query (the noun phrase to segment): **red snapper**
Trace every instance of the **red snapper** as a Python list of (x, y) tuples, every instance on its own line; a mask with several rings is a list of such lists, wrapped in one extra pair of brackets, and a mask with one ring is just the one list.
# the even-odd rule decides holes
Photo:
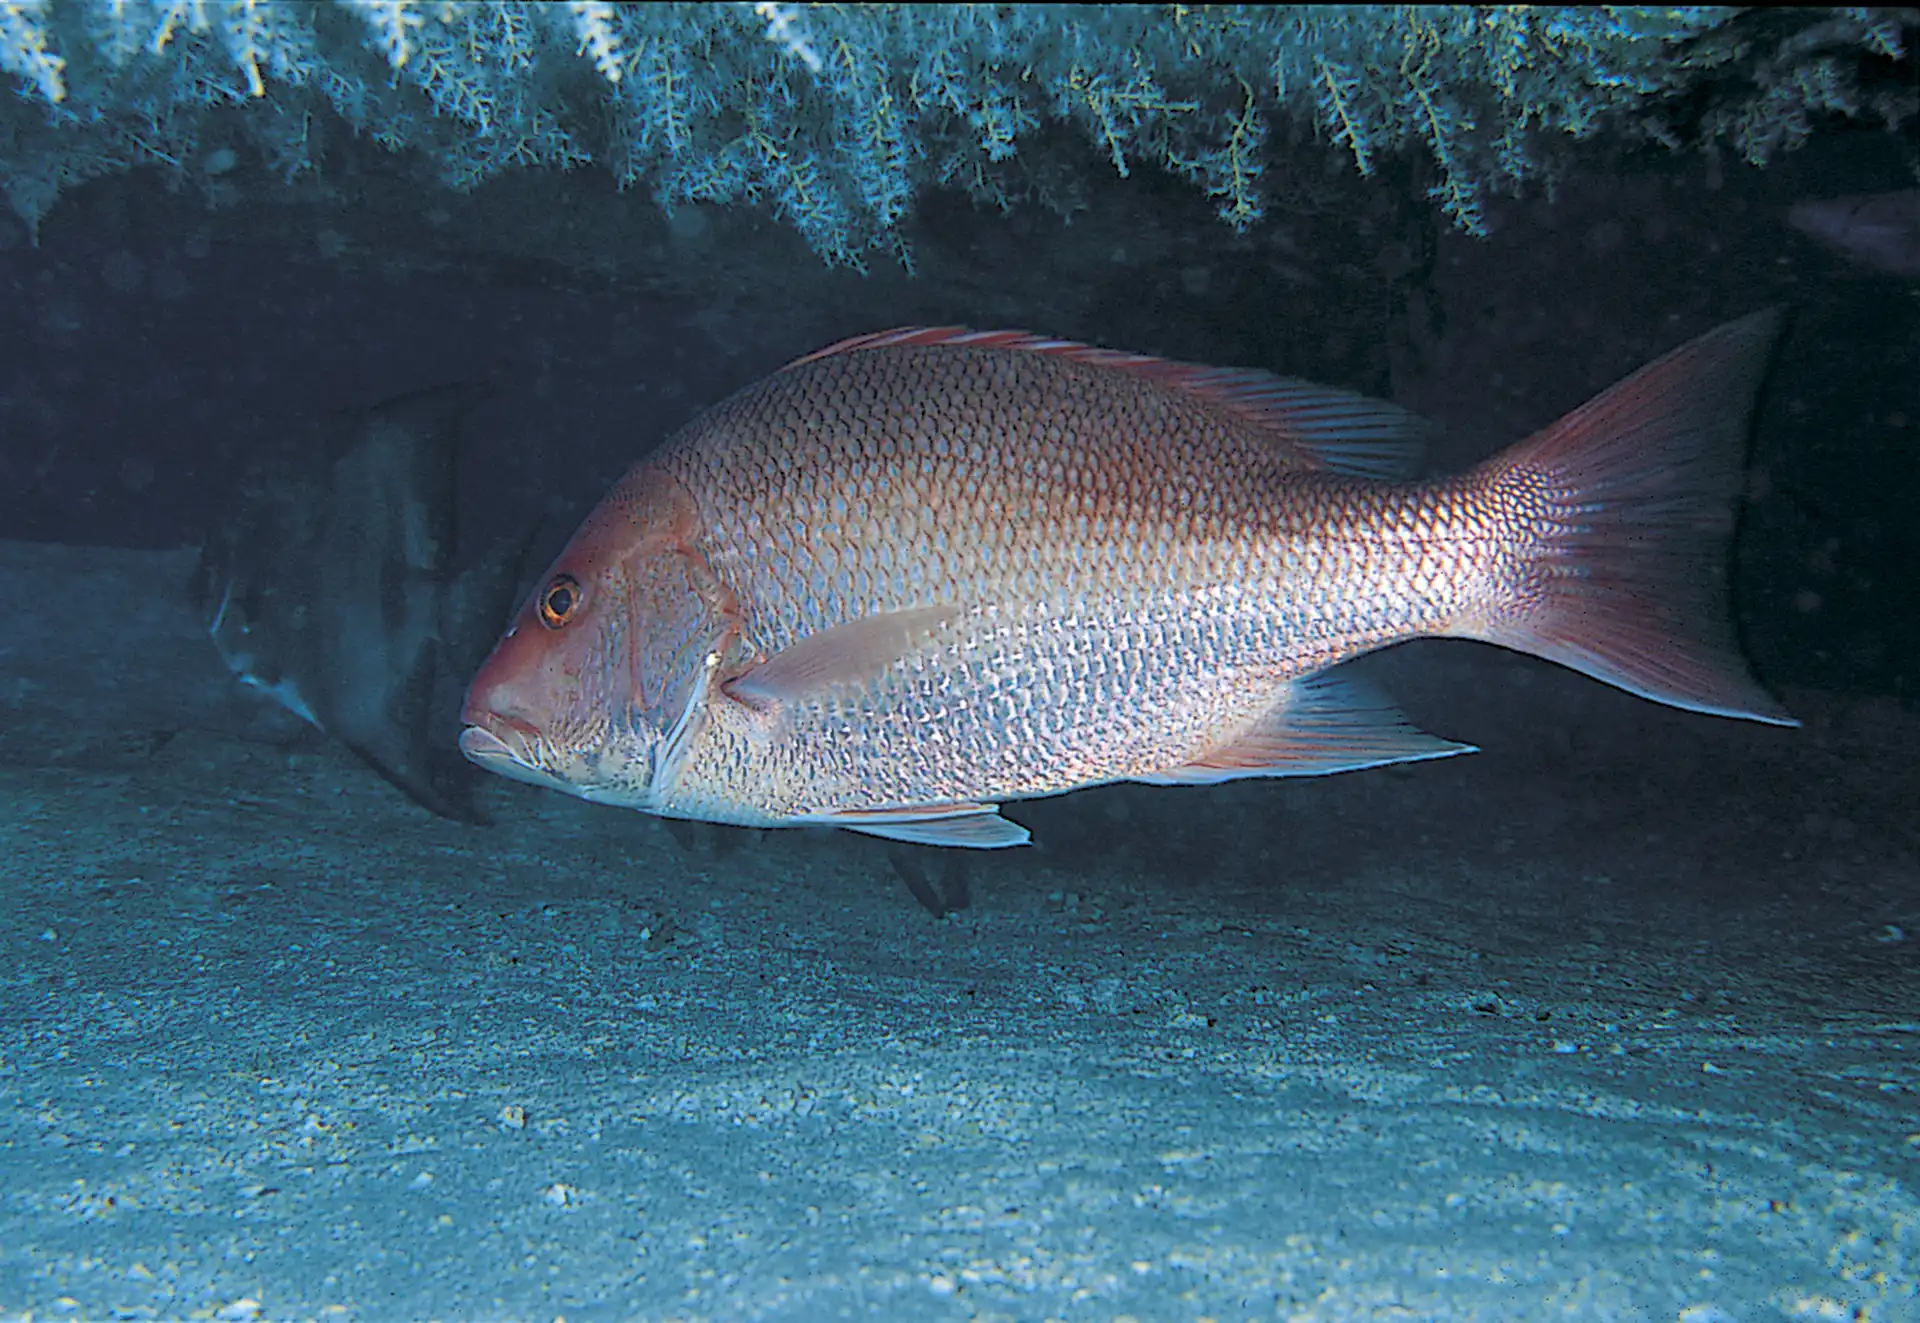
[(983, 847), (1024, 843), (1027, 831), (998, 815), (1000, 802), (1122, 780), (1186, 785), (1255, 776), (1312, 775), (1471, 751), (1413, 728), (1394, 709), (1326, 671), (1351, 657), (1414, 637), (1470, 637), (1551, 659), (1650, 699), (1699, 712), (1793, 724), (1745, 672), (1727, 618), (1724, 561), (1753, 401), (1780, 324), (1767, 311), (1707, 332), (1463, 476), (1413, 482), (1419, 425), (1396, 407), (1296, 380), (1170, 362), (1020, 334), (913, 328), (864, 336), (811, 354), (721, 402), (636, 466), (586, 519), (473, 680), (463, 713), (466, 756), (505, 776), (671, 817), (768, 826), (823, 823), (908, 841)]

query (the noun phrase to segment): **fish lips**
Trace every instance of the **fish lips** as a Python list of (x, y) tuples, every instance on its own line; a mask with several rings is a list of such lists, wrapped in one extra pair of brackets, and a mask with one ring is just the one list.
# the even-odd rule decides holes
[(644, 790), (637, 791), (615, 779), (605, 780), (581, 774), (575, 778), (541, 767), (514, 743), (517, 737), (510, 728), (507, 739), (484, 726), (468, 725), (459, 738), (459, 748), (467, 758), (483, 769), (512, 780), (547, 789), (558, 790), (589, 802), (652, 811), (653, 801)]
[(574, 792), (575, 787), (529, 761), (521, 750), (484, 726), (469, 725), (462, 731), (458, 742), (461, 753), (471, 761), (485, 770), (510, 779), (545, 788)]

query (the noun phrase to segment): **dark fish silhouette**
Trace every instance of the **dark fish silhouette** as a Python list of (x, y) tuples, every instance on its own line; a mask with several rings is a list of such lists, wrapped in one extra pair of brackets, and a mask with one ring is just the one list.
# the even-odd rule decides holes
[(1855, 262), (1897, 276), (1920, 279), (1920, 188), (1796, 203), (1788, 213), (1788, 224)]
[(414, 801), (440, 816), (477, 822), (469, 770), (457, 753), (459, 695), (511, 608), (525, 542), (497, 547), (463, 573), (457, 571), (457, 467), (460, 428), (479, 396), (469, 387), (444, 387), (400, 397), (361, 415), (295, 430), (261, 450), (243, 472), (226, 520), (208, 536), (195, 575), (195, 594), (210, 635), (234, 675), (341, 742)]

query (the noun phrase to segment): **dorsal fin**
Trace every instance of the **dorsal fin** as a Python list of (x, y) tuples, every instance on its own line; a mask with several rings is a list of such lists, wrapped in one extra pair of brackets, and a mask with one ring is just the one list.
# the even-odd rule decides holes
[(1346, 391), (1252, 369), (1214, 368), (1014, 331), (978, 331), (952, 326), (896, 328), (845, 339), (792, 361), (783, 371), (824, 359), (884, 348), (961, 347), (1034, 353), (1135, 376), (1188, 394), (1235, 415), (1284, 444), (1309, 467), (1352, 476), (1386, 479), (1411, 477), (1420, 464), (1428, 425), (1399, 407)]

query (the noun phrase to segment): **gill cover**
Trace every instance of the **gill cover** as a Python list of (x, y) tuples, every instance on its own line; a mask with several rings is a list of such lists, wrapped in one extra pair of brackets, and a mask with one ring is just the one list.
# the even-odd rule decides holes
[[(627, 735), (647, 756), (647, 767), (631, 769), (645, 780), (644, 805), (658, 805), (673, 786), (707, 723), (707, 707), (719, 670), (738, 660), (740, 611), (732, 591), (713, 573), (699, 544), (699, 516), (688, 493), (665, 472), (640, 466), (611, 491), (579, 536), (584, 543), (611, 537), (623, 541), (611, 567), (609, 589), (589, 614), (617, 616), (603, 625), (623, 641)], [(563, 610), (566, 588), (546, 584), (535, 606), (542, 614)]]

